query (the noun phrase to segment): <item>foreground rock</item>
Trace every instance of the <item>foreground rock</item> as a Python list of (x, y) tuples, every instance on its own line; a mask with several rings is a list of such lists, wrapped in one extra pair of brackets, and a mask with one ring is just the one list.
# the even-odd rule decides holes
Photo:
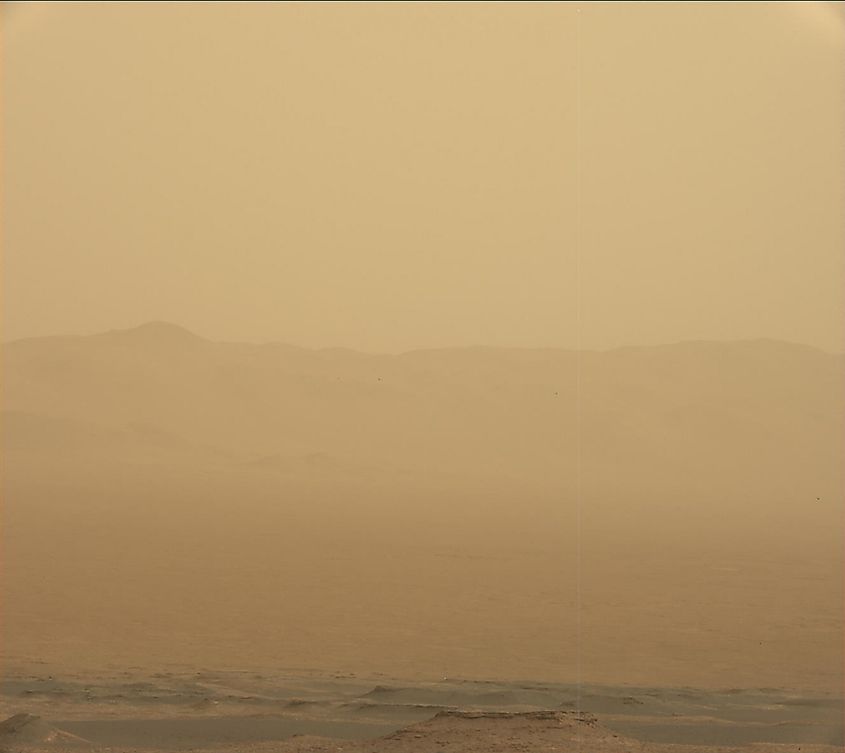
[[(741, 747), (722, 747), (647, 743), (623, 737), (602, 726), (595, 716), (583, 712), (541, 711), (516, 713), (468, 711), (442, 711), (431, 720), (412, 725), (377, 740), (349, 742), (333, 740), (299, 739), (288, 741), (281, 747), (260, 748), (261, 753), (363, 753), (624, 753), (795, 753), (795, 745), (758, 744)], [(838, 747), (819, 745), (801, 745), (801, 753), (842, 753)]]
[(55, 728), (32, 714), (19, 714), (0, 724), (0, 753), (76, 753), (80, 745), (86, 745), (91, 753), (157, 753), (190, 750), (196, 753), (797, 753), (841, 753), (841, 747), (824, 745), (804, 745), (765, 743), (737, 747), (649, 743), (624, 737), (606, 728), (593, 716), (585, 712), (563, 711), (502, 712), (448, 710), (440, 712), (430, 720), (411, 725), (382, 737), (365, 740), (354, 740), (298, 735), (281, 741), (245, 742), (207, 746), (186, 746), (160, 739), (146, 741), (144, 746), (97, 747), (80, 738)]
[(45, 744), (86, 745), (90, 745), (89, 741), (54, 727), (45, 721), (39, 716), (27, 713), (20, 713), (12, 716), (0, 723), (0, 750), (6, 750), (13, 746)]

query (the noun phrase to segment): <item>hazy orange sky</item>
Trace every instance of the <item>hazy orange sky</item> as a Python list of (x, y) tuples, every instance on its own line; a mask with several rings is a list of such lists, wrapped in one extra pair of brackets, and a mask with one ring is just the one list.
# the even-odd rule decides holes
[[(471, 344), (573, 347), (577, 341), (576, 291), (581, 280), (581, 343), (589, 349), (696, 339), (776, 337), (843, 351), (843, 162), (845, 26), (834, 3), (630, 3), (574, 4), (7, 4), (3, 12), (4, 218), (4, 339), (129, 327), (150, 319), (172, 320), (210, 338), (261, 340), (384, 351)], [(580, 243), (577, 192), (580, 153)]]

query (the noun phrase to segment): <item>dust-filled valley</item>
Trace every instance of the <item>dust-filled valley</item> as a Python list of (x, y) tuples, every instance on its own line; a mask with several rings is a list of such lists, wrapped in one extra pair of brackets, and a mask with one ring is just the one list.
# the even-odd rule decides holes
[(39, 338), (4, 345), (4, 651), (7, 662), (87, 670), (123, 666), (150, 668), (276, 669), (388, 675), (425, 681), (447, 677), (722, 688), (762, 687), (836, 691), (842, 684), (842, 356), (778, 341), (700, 342), (599, 352), (473, 348), (385, 355), (208, 341), (173, 325), (156, 323), (95, 336)]

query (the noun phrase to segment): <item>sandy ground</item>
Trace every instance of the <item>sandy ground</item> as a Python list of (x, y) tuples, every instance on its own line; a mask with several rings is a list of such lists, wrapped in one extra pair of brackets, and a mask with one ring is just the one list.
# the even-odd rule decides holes
[(806, 695), (782, 690), (702, 690), (678, 688), (576, 686), (550, 683), (483, 682), (448, 679), (433, 683), (408, 683), (389, 678), (335, 676), (313, 673), (258, 675), (252, 672), (115, 673), (109, 676), (80, 675), (60, 677), (9, 669), (2, 687), (0, 742), (1, 751), (73, 750), (120, 751), (153, 750), (321, 752), (488, 751), (636, 751), (662, 753), (739, 750), (832, 753), (843, 749), (842, 698), (829, 694)]

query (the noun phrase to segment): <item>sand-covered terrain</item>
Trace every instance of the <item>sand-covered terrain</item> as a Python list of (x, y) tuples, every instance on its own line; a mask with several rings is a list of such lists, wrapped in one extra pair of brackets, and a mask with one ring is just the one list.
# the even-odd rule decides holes
[[(384, 355), (208, 341), (169, 324), (86, 337), (39, 338), (4, 345), (3, 436), (3, 720), (4, 747), (84, 744), (124, 751), (135, 747), (333, 750), (592, 750), (666, 750), (653, 746), (797, 746), (842, 745), (843, 611), (842, 358), (802, 346), (768, 341), (701, 343), (589, 353), (503, 349), (463, 349)], [(595, 716), (595, 724), (572, 717), (579, 710)]]
[(613, 752), (618, 751), (773, 750), (840, 751), (843, 745), (842, 698), (829, 694), (812, 695), (772, 690), (701, 691), (690, 688), (600, 687), (543, 683), (487, 682), (447, 679), (430, 683), (402, 682), (394, 678), (325, 676), (318, 673), (256, 674), (252, 672), (158, 672), (147, 676), (135, 670), (103, 676), (83, 675), (64, 677), (8, 672), (2, 688), (0, 749), (10, 751), (34, 749), (158, 750), (331, 751), (552, 751)]

